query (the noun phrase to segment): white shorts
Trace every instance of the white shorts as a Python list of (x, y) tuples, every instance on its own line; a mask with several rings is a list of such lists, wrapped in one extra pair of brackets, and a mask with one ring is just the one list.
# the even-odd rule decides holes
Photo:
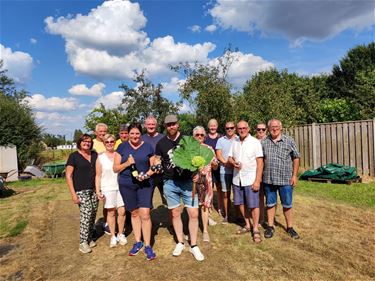
[(102, 193), (105, 197), (104, 202), (104, 208), (107, 209), (114, 208), (118, 208), (124, 206), (124, 203), (121, 194), (119, 190), (111, 190), (109, 191), (102, 191)]

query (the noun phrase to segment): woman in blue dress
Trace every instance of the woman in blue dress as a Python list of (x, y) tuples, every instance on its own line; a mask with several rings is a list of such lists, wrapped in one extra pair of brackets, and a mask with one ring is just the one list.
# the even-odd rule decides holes
[[(150, 144), (143, 141), (141, 137), (142, 129), (140, 124), (134, 123), (128, 127), (129, 135), (129, 140), (120, 144), (116, 151), (114, 159), (114, 172), (119, 173), (118, 182), (119, 180), (119, 187), (126, 209), (131, 212), (131, 221), (136, 243), (133, 246), (129, 253), (129, 257), (137, 255), (144, 245), (144, 251), (148, 260), (154, 260), (156, 256), (150, 244), (152, 224), (150, 215), (150, 211), (152, 207), (152, 202), (153, 186), (151, 177), (154, 173), (150, 168), (154, 162), (154, 150)], [(141, 238), (143, 235), (143, 243)]]

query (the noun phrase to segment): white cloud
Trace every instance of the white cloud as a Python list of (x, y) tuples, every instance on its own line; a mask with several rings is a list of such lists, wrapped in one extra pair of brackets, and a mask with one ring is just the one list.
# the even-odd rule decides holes
[(118, 0), (114, 1), (107, 1), (91, 11), (88, 15), (80, 15), (55, 18), (49, 17), (45, 19), (46, 29), (49, 33), (61, 35), (66, 41), (65, 49), (68, 55), (68, 60), (76, 72), (97, 78), (130, 79), (134, 77), (134, 71), (140, 72), (146, 68), (149, 76), (172, 73), (169, 69), (169, 64), (177, 64), (182, 61), (195, 61), (204, 62), (208, 61), (208, 54), (215, 49), (215, 45), (209, 42), (201, 44), (190, 45), (182, 42), (175, 42), (173, 36), (156, 37), (152, 42), (142, 30), (146, 23), (146, 19), (140, 9), (138, 4)]
[(29, 80), (31, 76), (33, 65), (33, 58), (29, 54), (24, 52), (18, 51), (13, 52), (11, 49), (4, 46), (0, 43), (0, 57), (3, 61), (3, 69), (8, 69), (7, 76), (13, 79), (15, 83), (24, 84)]
[(193, 113), (194, 111), (195, 110), (191, 107), (190, 106), (187, 102), (183, 102), (180, 106), (179, 108), (179, 112), (180, 114), (185, 113)]
[(149, 42), (146, 33), (140, 30), (146, 26), (147, 20), (141, 11), (138, 3), (132, 3), (129, 1), (116, 0), (112, 1), (106, 1), (100, 6), (91, 10), (87, 16), (78, 14), (74, 17), (70, 16), (66, 17), (60, 17), (56, 19), (50, 16), (45, 19), (46, 26), (46, 30), (53, 34), (58, 34), (65, 38), (69, 42), (73, 42), (77, 44), (82, 48), (94, 49), (109, 52), (110, 54), (127, 53), (134, 51), (140, 48), (144, 48)]
[[(265, 60), (262, 57), (251, 54), (245, 54), (241, 52), (232, 52), (233, 59), (234, 59), (229, 68), (228, 75), (228, 79), (234, 86), (238, 87), (242, 87), (247, 80), (251, 78), (251, 76), (260, 71), (269, 69), (275, 66), (272, 63)], [(218, 57), (209, 62), (210, 64), (217, 65), (218, 63)]]
[(217, 30), (217, 26), (212, 24), (213, 25), (210, 25), (206, 26), (205, 30), (209, 32), (213, 32)]
[(74, 98), (67, 98), (53, 97), (47, 98), (43, 95), (39, 94), (35, 94), (33, 95), (25, 98), (25, 100), (34, 110), (45, 111), (64, 111), (75, 110), (78, 106), (78, 101)]
[(316, 1), (300, 0), (290, 1), (286, 0), (274, 1), (253, 1), (241, 0), (233, 1), (217, 0), (215, 5), (209, 12), (219, 26), (225, 29), (233, 29), (248, 32), (260, 31), (264, 34), (276, 34), (281, 33), (297, 45), (307, 39), (312, 40), (322, 40), (333, 36), (347, 29), (354, 29), (359, 30), (367, 27), (371, 27), (375, 22), (374, 14), (375, 10), (374, 2), (363, 0), (329, 1)]
[(189, 29), (191, 31), (194, 33), (198, 33), (201, 32), (201, 27), (198, 25), (192, 25), (194, 26), (190, 26)]
[(37, 39), (33, 38), (30, 38), (30, 43), (32, 44), (36, 44), (37, 43)]
[(37, 123), (43, 128), (45, 132), (49, 133), (62, 135), (66, 135), (67, 139), (72, 139), (72, 134), (75, 129), (82, 129), (84, 125), (84, 119), (82, 113), (67, 112), (63, 113), (53, 112), (48, 112), (36, 111), (34, 113)]
[(43, 121), (44, 123), (48, 124), (48, 122), (73, 122), (77, 120), (77, 117), (71, 116), (72, 115), (63, 114), (56, 112), (49, 112), (37, 111), (33, 114), (35, 114), (35, 118), (39, 121)]
[(169, 96), (178, 96), (179, 94), (179, 89), (181, 85), (185, 83), (186, 80), (182, 79), (180, 79), (177, 77), (172, 77), (169, 82), (163, 82), (161, 83), (163, 87), (162, 89), (162, 93)]
[(68, 91), (71, 95), (82, 96), (92, 96), (96, 97), (101, 96), (105, 87), (105, 84), (103, 83), (96, 83), (98, 84), (94, 84), (91, 88), (89, 88), (84, 84), (78, 84), (71, 87)]
[(120, 91), (116, 91), (101, 97), (97, 99), (95, 103), (94, 108), (99, 107), (101, 103), (108, 109), (110, 109), (118, 107), (120, 105), (121, 105), (123, 97), (124, 97), (124, 92)]

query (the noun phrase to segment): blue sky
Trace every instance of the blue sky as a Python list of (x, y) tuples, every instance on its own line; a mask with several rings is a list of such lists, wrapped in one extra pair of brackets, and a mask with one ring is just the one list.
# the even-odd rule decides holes
[[(146, 69), (148, 77), (155, 83), (164, 83), (164, 96), (174, 101), (178, 100), (178, 86), (184, 80), (168, 69), (168, 64), (176, 64), (181, 61), (208, 63), (214, 63), (228, 45), (238, 48), (237, 59), (230, 69), (229, 79), (239, 89), (255, 72), (274, 67), (305, 75), (311, 75), (330, 72), (333, 64), (339, 62), (349, 49), (359, 44), (367, 44), (374, 41), (375, 2), (358, 0), (336, 1), (299, 0), (229, 1), (220, 0), (204, 1), (106, 1), (0, 1), (0, 45), (0, 56), (9, 75), (16, 81), (18, 86), (30, 92), (29, 102), (33, 109), (37, 121), (46, 132), (66, 135), (68, 139), (72, 137), (73, 131), (83, 127), (85, 116), (102, 101), (108, 108), (120, 104), (122, 94), (117, 87), (123, 83), (132, 84), (133, 71)], [(188, 109), (186, 104), (180, 111)]]

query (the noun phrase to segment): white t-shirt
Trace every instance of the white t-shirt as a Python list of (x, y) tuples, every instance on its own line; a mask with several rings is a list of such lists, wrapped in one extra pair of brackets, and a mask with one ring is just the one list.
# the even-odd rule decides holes
[(233, 184), (238, 185), (245, 186), (249, 186), (253, 184), (256, 178), (256, 169), (257, 167), (256, 158), (263, 157), (263, 153), (261, 143), (255, 138), (249, 135), (243, 140), (242, 144), (239, 137), (233, 142), (229, 151), (228, 156), (233, 157), (236, 161), (241, 163), (241, 170), (234, 168), (233, 177)]
[(101, 153), (103, 154), (99, 154), (98, 158), (100, 162), (101, 166), (102, 173), (101, 174), (101, 189), (102, 191), (106, 191), (119, 190), (118, 179), (118, 174), (113, 172), (113, 166), (114, 160), (109, 158), (106, 154), (107, 153)]

